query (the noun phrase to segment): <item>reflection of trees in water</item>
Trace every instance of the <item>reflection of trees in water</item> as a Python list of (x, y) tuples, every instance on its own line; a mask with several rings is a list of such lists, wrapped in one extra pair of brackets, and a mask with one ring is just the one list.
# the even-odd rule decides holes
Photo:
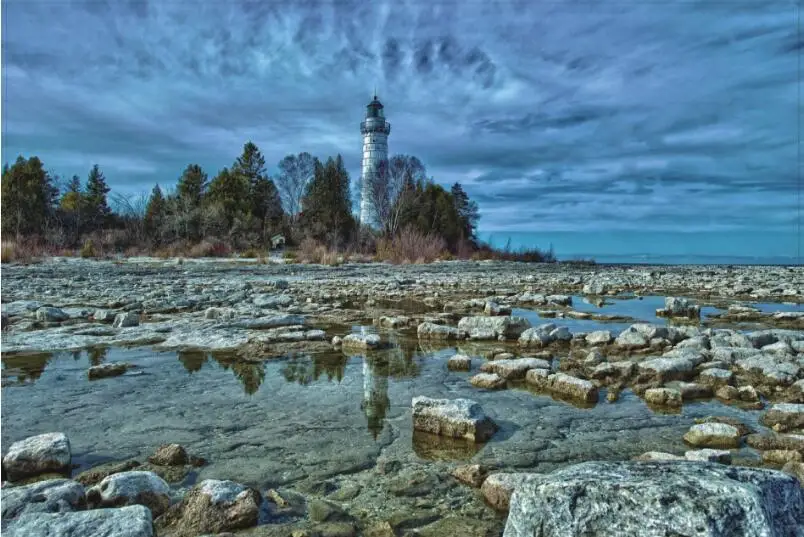
[(240, 382), (246, 394), (251, 395), (257, 392), (265, 378), (265, 370), (264, 363), (260, 362), (256, 363), (239, 360), (236, 355), (220, 354), (211, 354), (212, 358), (221, 365), (224, 370), (228, 370), (231, 368), (234, 375)]
[(288, 382), (295, 382), (303, 386), (319, 379), (322, 375), (326, 375), (328, 381), (342, 381), (345, 372), (345, 368), (349, 358), (338, 351), (337, 353), (321, 353), (313, 355), (307, 354), (293, 354), (284, 362), (281, 373)]
[(95, 347), (87, 349), (87, 357), (91, 366), (96, 366), (102, 364), (105, 360), (108, 352), (108, 348), (102, 347)]
[(204, 364), (207, 360), (207, 354), (202, 351), (178, 351), (178, 359), (189, 373), (193, 373), (201, 370)]
[(14, 355), (9, 356), (5, 355), (1, 358), (4, 368), (4, 373), (10, 374), (16, 376), (18, 382), (33, 382), (40, 378), (49, 363), (53, 357), (53, 353), (38, 353), (34, 354)]

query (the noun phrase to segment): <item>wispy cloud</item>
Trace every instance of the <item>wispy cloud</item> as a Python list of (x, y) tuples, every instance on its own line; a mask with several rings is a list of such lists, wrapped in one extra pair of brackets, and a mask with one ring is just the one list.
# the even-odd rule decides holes
[(3, 160), (12, 160), (18, 154), (38, 154), (55, 173), (85, 175), (91, 162), (100, 163), (114, 189), (131, 193), (149, 190), (153, 184), (172, 185), (186, 164), (198, 161), (211, 175), (234, 159), (247, 139), (255, 141), (273, 164), (290, 152), (308, 151), (323, 157), (341, 152), (354, 178), (359, 172), (361, 115), (376, 84), (393, 127), (389, 142), (391, 152), (417, 154), (438, 182), (462, 181), (480, 204), (484, 230), (719, 229), (790, 230), (797, 219), (797, 56), (803, 48), (795, 30), (796, 1), (693, 1), (592, 3), (569, 0), (545, 2), (323, 2), (191, 1), (7, 0), (3, 16)]

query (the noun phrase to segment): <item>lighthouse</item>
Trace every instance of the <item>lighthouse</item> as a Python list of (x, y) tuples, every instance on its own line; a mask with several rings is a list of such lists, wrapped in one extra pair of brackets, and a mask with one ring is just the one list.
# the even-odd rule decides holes
[(375, 216), (370, 193), (372, 181), (378, 172), (380, 165), (388, 160), (388, 150), (387, 139), (391, 129), (390, 123), (385, 120), (383, 106), (375, 94), (372, 101), (366, 106), (366, 118), (360, 125), (361, 132), (363, 139), (363, 151), (361, 175), (362, 189), (361, 187), (360, 221), (361, 225), (373, 225)]

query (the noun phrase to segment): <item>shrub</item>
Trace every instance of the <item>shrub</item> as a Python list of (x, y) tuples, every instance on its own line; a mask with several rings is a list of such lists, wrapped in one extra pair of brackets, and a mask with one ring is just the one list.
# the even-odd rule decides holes
[(94, 243), (92, 239), (87, 239), (84, 243), (80, 251), (80, 256), (83, 258), (93, 258), (97, 257), (97, 252)]
[(418, 264), (430, 262), (442, 258), (447, 254), (445, 241), (442, 237), (432, 234), (423, 234), (411, 228), (407, 228), (391, 239), (381, 239), (377, 241), (376, 254), (376, 261), (387, 261), (393, 263), (409, 263), (414, 262)]
[(206, 239), (191, 247), (188, 254), (188, 257), (225, 257), (231, 254), (231, 248), (225, 243), (221, 241), (211, 241)]
[(297, 253), (294, 251), (286, 251), (282, 253), (282, 258), (286, 260), (293, 261), (297, 259)]
[(250, 247), (243, 251), (240, 256), (243, 258), (259, 258), (264, 257), (264, 253), (262, 250), (252, 247)]

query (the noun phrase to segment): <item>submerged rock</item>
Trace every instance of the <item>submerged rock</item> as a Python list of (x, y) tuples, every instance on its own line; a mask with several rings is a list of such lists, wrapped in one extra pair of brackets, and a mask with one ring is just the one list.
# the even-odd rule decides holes
[(574, 537), (580, 535), (627, 535), (631, 537), (652, 537), (660, 535), (692, 535), (709, 537), (758, 536), (769, 535), (791, 537), (800, 536), (804, 520), (804, 498), (802, 489), (794, 478), (777, 471), (732, 467), (718, 464), (706, 463), (664, 461), (660, 462), (587, 462), (559, 470), (548, 475), (532, 477), (517, 488), (512, 497), (504, 537)]
[(420, 396), (413, 398), (412, 405), (413, 429), (454, 438), (464, 438), (477, 442), (483, 442), (489, 439), (496, 431), (498, 427), (483, 411), (482, 407), (476, 402), (466, 399), (434, 399)]
[(473, 464), (456, 467), (452, 472), (451, 475), (464, 484), (477, 488), (481, 486), (487, 475), (487, 470), (482, 466), (478, 464)]
[(0, 503), (2, 507), (2, 520), (13, 519), (28, 513), (61, 513), (81, 510), (86, 507), (86, 498), (84, 488), (77, 482), (66, 479), (55, 479), (39, 482), (24, 486), (2, 488)]
[(65, 434), (58, 432), (53, 432), (30, 437), (12, 444), (2, 462), (5, 478), (11, 481), (16, 481), (28, 477), (51, 472), (60, 473), (66, 473), (70, 471), (71, 456), (70, 443)]
[(110, 363), (106, 363), (92, 366), (88, 369), (88, 376), (89, 380), (94, 380), (111, 377), (119, 376), (125, 374), (128, 369), (132, 367), (131, 364), (124, 362), (114, 362)]
[(105, 478), (97, 485), (87, 490), (87, 502), (91, 508), (104, 507), (115, 507), (127, 505), (144, 505), (150, 509), (154, 517), (160, 516), (168, 507), (170, 502), (169, 494), (170, 490), (168, 484), (153, 472), (143, 471), (130, 471), (113, 474)]
[(64, 513), (31, 513), (23, 515), (3, 529), (3, 537), (76, 537), (80, 536), (127, 537), (154, 537), (152, 514), (145, 506), (137, 505), (119, 508), (101, 509)]
[(165, 533), (179, 537), (194, 537), (206, 533), (215, 533), (249, 528), (257, 524), (259, 516), (259, 509), (262, 499), (258, 492), (243, 485), (230, 481), (206, 480), (191, 489), (182, 501), (172, 506), (156, 520), (155, 526), (160, 535)]

